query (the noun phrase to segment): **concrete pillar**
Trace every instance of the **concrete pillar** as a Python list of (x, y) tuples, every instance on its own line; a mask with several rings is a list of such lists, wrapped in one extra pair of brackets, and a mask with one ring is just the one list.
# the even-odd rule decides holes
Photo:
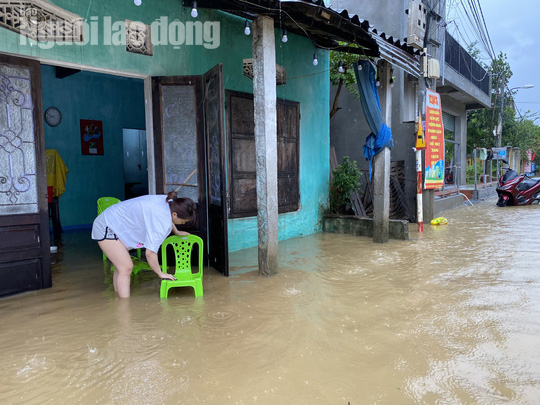
[[(389, 148), (384, 148), (384, 150), (375, 155), (373, 161), (374, 174), (373, 175), (373, 241), (376, 243), (386, 243), (389, 239), (389, 219), (390, 197), (390, 166), (391, 154)], [(389, 128), (391, 125), (392, 97), (390, 84), (391, 72), (390, 73), (391, 66), (386, 62), (382, 62), (379, 69), (379, 79), (381, 84), (379, 94), (383, 121)]]
[(389, 218), (390, 196), (390, 148), (386, 148), (374, 157), (373, 164), (374, 171), (373, 178), (373, 189), (374, 187), (373, 205), (374, 209), (373, 214), (373, 241), (377, 243), (386, 243), (389, 239)]
[(458, 172), (459, 180), (459, 185), (462, 186), (466, 185), (466, 174), (467, 162), (466, 158), (467, 144), (467, 112), (465, 111), (460, 115), (455, 117), (455, 123), (456, 130), (455, 135), (456, 139), (460, 144), (460, 157), (459, 155), (460, 168), (455, 172)]
[(423, 217), (424, 223), (429, 223), (433, 218), (434, 220), (434, 191), (433, 189), (429, 189), (427, 190), (423, 190)]
[(256, 158), (256, 170), (258, 241), (258, 258), (259, 274), (268, 276), (277, 273), (278, 265), (278, 202), (277, 179), (277, 129), (276, 106), (276, 73), (274, 23), (273, 19), (265, 16), (260, 16), (253, 23), (252, 31), (253, 77), (255, 136)]

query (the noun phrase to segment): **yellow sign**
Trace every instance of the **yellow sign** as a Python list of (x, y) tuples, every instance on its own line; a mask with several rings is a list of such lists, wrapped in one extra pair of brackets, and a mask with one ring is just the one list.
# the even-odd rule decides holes
[(425, 149), (426, 147), (425, 137), (422, 125), (421, 114), (419, 117), (417, 134), (416, 139), (416, 144), (415, 148), (418, 150)]

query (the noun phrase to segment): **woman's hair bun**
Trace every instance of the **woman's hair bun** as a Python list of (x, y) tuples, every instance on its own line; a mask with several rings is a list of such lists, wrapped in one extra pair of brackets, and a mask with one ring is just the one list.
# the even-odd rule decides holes
[(176, 191), (172, 191), (167, 194), (166, 200), (168, 203), (172, 202), (177, 199), (177, 195)]

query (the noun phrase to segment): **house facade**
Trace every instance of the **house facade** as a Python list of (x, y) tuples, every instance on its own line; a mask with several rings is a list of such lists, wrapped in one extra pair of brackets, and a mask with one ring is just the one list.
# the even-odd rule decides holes
[[(283, 2), (286, 18), (268, 3), (264, 13), (246, 9), (241, 2), (224, 2), (223, 7), (238, 3), (239, 9), (205, 8), (205, 2), (179, 2), (175, 0), (122, 2), (58, 0), (0, 1), (0, 68), (2, 96), (0, 100), (0, 176), (3, 180), (0, 189), (0, 296), (51, 286), (49, 216), (51, 205), (48, 200), (46, 150), (56, 151), (67, 169), (65, 184), (54, 188), (52, 204), (64, 229), (89, 228), (96, 215), (96, 199), (106, 196), (123, 199), (147, 193), (164, 193), (174, 190), (197, 201), (198, 227), (193, 231), (207, 241), (207, 264), (228, 275), (228, 252), (258, 245), (258, 212), (256, 202), (257, 167), (253, 78), (258, 74), (254, 60), (253, 21), (263, 13), (273, 17), (274, 52), (276, 67), (276, 105), (278, 240), (312, 234), (321, 230), (321, 207), (327, 203), (330, 141), (329, 130), (329, 48), (339, 39), (356, 39), (367, 53), (377, 52), (372, 39), (358, 24), (326, 8), (322, 1)], [(287, 42), (283, 41), (285, 27), (289, 28)]]
[[(490, 78), (486, 71), (446, 32), (444, 22), (446, 2), (442, 0), (430, 0), (422, 2), (397, 1), (384, 1), (374, 2), (359, 0), (341, 0), (332, 6), (346, 11), (349, 15), (358, 14), (370, 24), (381, 37), (390, 38), (397, 42), (406, 42), (410, 30), (408, 9), (414, 4), (420, 3), (425, 11), (425, 34), (421, 46), (427, 49), (428, 58), (438, 61), (439, 73), (436, 78), (424, 77), (424, 67), (419, 64), (421, 75), (416, 75), (397, 66), (393, 66), (392, 111), (390, 126), (394, 137), (394, 147), (391, 153), (391, 161), (402, 163), (404, 178), (403, 187), (412, 219), (416, 219), (416, 200), (417, 192), (415, 158), (415, 121), (419, 115), (421, 106), (418, 100), (423, 98), (420, 87), (421, 81), (425, 81), (425, 86), (439, 93), (441, 97), (443, 125), (444, 123), (446, 166), (448, 171), (452, 173), (452, 182), (444, 187), (452, 187), (465, 184), (466, 164), (467, 110), (490, 107)], [(331, 120), (331, 144), (335, 149), (338, 161), (347, 155), (358, 162), (360, 168), (367, 172), (368, 167), (362, 149), (365, 139), (370, 132), (359, 102), (348, 92), (342, 92), (339, 99), (340, 109)], [(433, 193), (424, 193), (424, 205), (433, 206)], [(335, 96), (336, 88), (331, 88), (331, 103)], [(424, 221), (428, 220), (429, 212), (424, 211)]]

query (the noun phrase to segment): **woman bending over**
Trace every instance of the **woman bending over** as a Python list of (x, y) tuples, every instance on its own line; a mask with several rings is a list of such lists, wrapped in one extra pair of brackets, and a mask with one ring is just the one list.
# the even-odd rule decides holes
[(147, 262), (154, 272), (162, 279), (175, 280), (173, 275), (161, 272), (157, 255), (158, 249), (171, 232), (178, 236), (190, 234), (178, 230), (175, 226), (195, 221), (195, 204), (190, 198), (178, 198), (176, 192), (172, 191), (166, 195), (147, 195), (123, 201), (109, 207), (95, 219), (92, 229), (92, 239), (98, 241), (99, 246), (115, 267), (113, 282), (115, 292), (122, 298), (130, 297), (130, 277), (134, 266), (129, 253), (131, 249), (145, 248)]

